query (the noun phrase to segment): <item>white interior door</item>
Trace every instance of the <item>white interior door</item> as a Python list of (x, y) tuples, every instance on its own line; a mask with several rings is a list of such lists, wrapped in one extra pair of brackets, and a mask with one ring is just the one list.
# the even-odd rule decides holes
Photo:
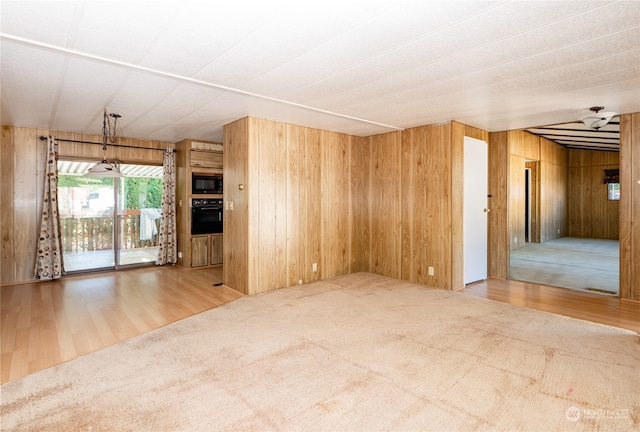
[(488, 148), (486, 142), (465, 136), (464, 151), (464, 201), (463, 214), (464, 246), (464, 283), (466, 284), (487, 279), (487, 244), (488, 222), (487, 194), (488, 186)]

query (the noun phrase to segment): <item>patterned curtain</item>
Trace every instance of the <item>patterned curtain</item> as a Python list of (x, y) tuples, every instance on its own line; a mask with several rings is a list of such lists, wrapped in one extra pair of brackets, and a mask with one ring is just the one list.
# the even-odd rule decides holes
[(175, 264), (177, 261), (177, 238), (176, 217), (175, 194), (175, 159), (173, 149), (164, 149), (163, 166), (164, 171), (163, 182), (163, 188), (160, 229), (159, 236), (159, 247), (158, 256), (156, 260), (156, 265)]
[(48, 280), (61, 278), (64, 274), (61, 233), (58, 206), (58, 190), (57, 186), (58, 182), (57, 159), (58, 159), (57, 144), (52, 136), (48, 137), (48, 149), (45, 176), (43, 198), (43, 206), (41, 216), (41, 222), (38, 241), (35, 274), (36, 279)]

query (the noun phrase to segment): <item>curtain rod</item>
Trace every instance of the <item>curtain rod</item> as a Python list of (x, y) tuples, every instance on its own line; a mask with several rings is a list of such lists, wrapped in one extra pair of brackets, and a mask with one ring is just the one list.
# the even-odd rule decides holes
[[(149, 150), (164, 151), (164, 149), (160, 148), (150, 148), (138, 146), (125, 145), (119, 144), (106, 144), (109, 146), (117, 147), (132, 148)], [(101, 142), (91, 142), (78, 140), (62, 139), (54, 137), (55, 141), (61, 141), (74, 143), (93, 144), (102, 146), (104, 144)], [(46, 140), (49, 139), (45, 136), (39, 136), (40, 140)], [(175, 151), (173, 148), (172, 150), (174, 153)]]

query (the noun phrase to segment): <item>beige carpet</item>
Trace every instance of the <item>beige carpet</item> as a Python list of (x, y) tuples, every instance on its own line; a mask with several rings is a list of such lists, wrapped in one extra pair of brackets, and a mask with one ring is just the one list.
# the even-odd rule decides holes
[(410, 431), (544, 430), (599, 431), (640, 429), (640, 336), (632, 332), (362, 273), (244, 298), (2, 386), (2, 430), (83, 431), (374, 431), (379, 430)]

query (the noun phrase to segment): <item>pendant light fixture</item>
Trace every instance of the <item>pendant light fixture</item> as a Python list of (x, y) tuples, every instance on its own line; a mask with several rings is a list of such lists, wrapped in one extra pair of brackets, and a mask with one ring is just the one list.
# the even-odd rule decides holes
[(604, 108), (604, 106), (595, 106), (590, 108), (590, 113), (581, 117), (580, 121), (581, 120), (587, 127), (598, 130), (608, 124), (609, 122), (616, 114), (615, 112), (601, 112)]
[[(105, 108), (103, 118), (103, 160), (89, 169), (85, 176), (90, 177), (123, 177), (123, 175), (116, 167), (115, 163), (106, 161), (106, 157), (107, 141), (109, 137), (112, 144), (115, 142), (117, 125), (117, 120), (122, 116), (114, 113), (108, 114)], [(113, 117), (113, 132), (109, 117)]]

